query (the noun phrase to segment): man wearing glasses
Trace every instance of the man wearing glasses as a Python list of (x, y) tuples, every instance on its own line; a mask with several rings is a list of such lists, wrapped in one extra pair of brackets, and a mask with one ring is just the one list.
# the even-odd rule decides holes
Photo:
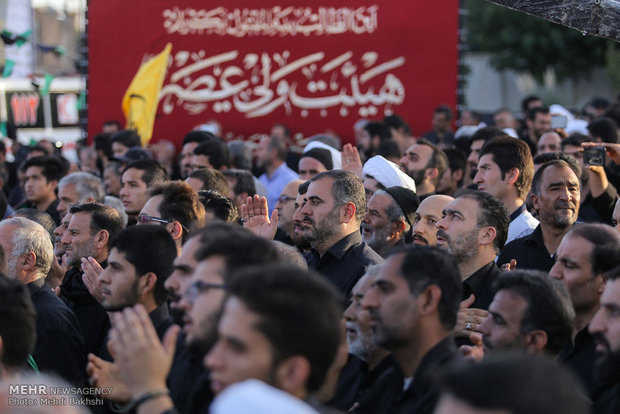
[(205, 227), (205, 210), (197, 194), (188, 183), (181, 181), (171, 181), (155, 185), (149, 192), (150, 197), (143, 207), (138, 217), (138, 224), (156, 224), (164, 226), (171, 235), (177, 247), (177, 255), (181, 254), (182, 246), (187, 239), (190, 232)]
[(293, 245), (292, 235), (293, 233), (293, 216), (295, 212), (295, 203), (298, 192), (299, 185), (303, 183), (303, 180), (293, 180), (286, 184), (279, 197), (274, 207), (278, 210), (278, 229), (274, 238), (287, 244)]

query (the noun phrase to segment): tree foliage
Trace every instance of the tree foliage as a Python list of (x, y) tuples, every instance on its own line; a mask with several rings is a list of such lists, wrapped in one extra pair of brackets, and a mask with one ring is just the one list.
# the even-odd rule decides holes
[(540, 18), (489, 3), (484, 0), (466, 0), (466, 7), (468, 12), (465, 22), (467, 33), (467, 44), (470, 51), (483, 51), (491, 54), (491, 65), (498, 70), (510, 69), (522, 73), (529, 73), (540, 82), (548, 69), (553, 69), (559, 81), (568, 78), (587, 78), (595, 67), (605, 66), (609, 48), (612, 41), (589, 35), (584, 35), (577, 31), (545, 20)]

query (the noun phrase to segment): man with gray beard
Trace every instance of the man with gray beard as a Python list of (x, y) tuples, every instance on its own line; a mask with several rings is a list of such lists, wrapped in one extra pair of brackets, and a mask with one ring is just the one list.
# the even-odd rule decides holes
[(414, 192), (407, 188), (396, 186), (377, 191), (371, 196), (361, 225), (363, 241), (384, 258), (395, 247), (404, 246), (408, 235), (415, 220), (415, 213), (419, 203), (418, 198)]
[(457, 341), (460, 345), (469, 343), (469, 335), (473, 332), (479, 332), (479, 326), (488, 314), (487, 310), (493, 298), (492, 284), (501, 273), (494, 260), (506, 241), (510, 219), (507, 210), (501, 201), (487, 193), (479, 191), (468, 190), (458, 194), (457, 198), (444, 209), (442, 219), (436, 223), (437, 229), (437, 246), (448, 250), (456, 259), (463, 283), (463, 299), (455, 330)]
[(370, 313), (361, 307), (361, 303), (366, 292), (374, 281), (382, 265), (373, 265), (368, 268), (366, 273), (356, 284), (352, 289), (351, 302), (343, 314), (346, 322), (346, 338), (348, 346), (349, 358), (340, 376), (335, 396), (330, 405), (347, 412), (357, 400), (358, 402), (366, 391), (370, 389), (375, 382), (383, 373), (394, 365), (394, 361), (387, 350), (379, 346), (374, 342), (372, 330), (370, 326)]

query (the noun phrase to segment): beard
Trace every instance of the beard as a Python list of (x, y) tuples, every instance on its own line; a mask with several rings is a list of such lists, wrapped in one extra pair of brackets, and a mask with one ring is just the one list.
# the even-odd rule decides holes
[(188, 349), (195, 355), (202, 358), (213, 346), (216, 343), (218, 335), (217, 328), (221, 313), (221, 311), (206, 316), (199, 322), (198, 333), (186, 338)]
[(139, 281), (137, 278), (133, 285), (131, 285), (129, 289), (121, 294), (121, 296), (115, 304), (102, 304), (105, 310), (109, 312), (116, 312), (121, 311), (128, 307), (136, 305), (138, 302), (139, 296)]
[(336, 208), (326, 216), (319, 220), (318, 225), (315, 220), (309, 216), (304, 215), (302, 223), (303, 229), (303, 237), (309, 244), (315, 247), (324, 243), (339, 232), (339, 223), (340, 209)]
[(81, 266), (81, 259), (96, 255), (96, 251), (93, 246), (93, 241), (89, 241), (89, 242), (77, 248), (73, 247), (72, 246), (70, 250), (65, 248), (65, 252), (67, 256), (67, 264), (70, 268), (79, 267)]
[(446, 239), (448, 246), (448, 252), (453, 255), (457, 262), (458, 263), (462, 263), (473, 257), (478, 253), (479, 249), (477, 238), (478, 238), (478, 228), (475, 228), (467, 233), (454, 236), (450, 236), (441, 230), (437, 230), (439, 235), (441, 231), (441, 236)]
[(605, 353), (597, 352), (597, 357), (595, 363), (595, 372), (596, 376), (602, 383), (607, 384), (616, 383), (620, 382), (620, 349), (612, 349), (606, 338), (600, 333), (592, 334), (597, 342), (602, 344), (605, 348)]
[(293, 231), (291, 235), (291, 240), (292, 238), (293, 243), (298, 250), (302, 251), (309, 250), (311, 247), (309, 243), (306, 239), (303, 234), (303, 226), (298, 222), (294, 224)]
[[(386, 225), (382, 228), (377, 228), (373, 230), (370, 237), (368, 238), (363, 237), (363, 241), (369, 245), (375, 252), (380, 252), (384, 250), (388, 246), (390, 234), (389, 226)], [(362, 223), (362, 224), (362, 229), (369, 227)]]
[(367, 362), (371, 355), (373, 354), (377, 347), (375, 343), (372, 331), (362, 332), (358, 325), (352, 326), (352, 327), (356, 332), (356, 338), (352, 341), (348, 343), (348, 349), (350, 353), (364, 361)]
[(425, 170), (407, 170), (407, 175), (409, 175), (414, 181), (416, 185), (416, 186), (421, 184), (424, 180), (425, 174)]

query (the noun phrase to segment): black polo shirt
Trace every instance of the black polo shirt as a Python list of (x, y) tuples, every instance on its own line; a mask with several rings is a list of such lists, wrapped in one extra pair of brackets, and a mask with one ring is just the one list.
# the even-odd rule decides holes
[(383, 258), (362, 241), (361, 233), (357, 230), (337, 241), (321, 258), (318, 252), (314, 249), (304, 254), (309, 269), (312, 269), (324, 275), (329, 281), (333, 283), (342, 294), (348, 297), (354, 285), (365, 273), (367, 268), (371, 265), (383, 262)]
[(502, 272), (495, 263), (496, 262), (492, 261), (490, 262), (468, 277), (462, 282), (463, 288), (463, 292), (462, 299), (465, 300), (472, 294), (475, 296), (475, 300), (471, 307), (479, 309), (488, 310), (489, 306), (493, 299), (493, 284)]
[(517, 269), (529, 269), (540, 270), (548, 273), (556, 261), (548, 251), (543, 240), (541, 225), (539, 224), (533, 232), (528, 235), (514, 240), (506, 245), (502, 250), (499, 256), (497, 263), (499, 267), (513, 259), (517, 260)]
[(358, 407), (351, 412), (357, 413), (380, 414), (403, 414), (407, 413), (426, 414), (432, 414), (439, 397), (439, 392), (433, 381), (433, 377), (439, 369), (455, 359), (460, 357), (454, 342), (454, 337), (450, 334), (430, 349), (422, 359), (412, 378), (412, 382), (404, 389), (405, 379), (398, 365), (386, 371), (382, 378), (378, 379), (375, 387), (366, 393), (366, 398), (360, 401)]

